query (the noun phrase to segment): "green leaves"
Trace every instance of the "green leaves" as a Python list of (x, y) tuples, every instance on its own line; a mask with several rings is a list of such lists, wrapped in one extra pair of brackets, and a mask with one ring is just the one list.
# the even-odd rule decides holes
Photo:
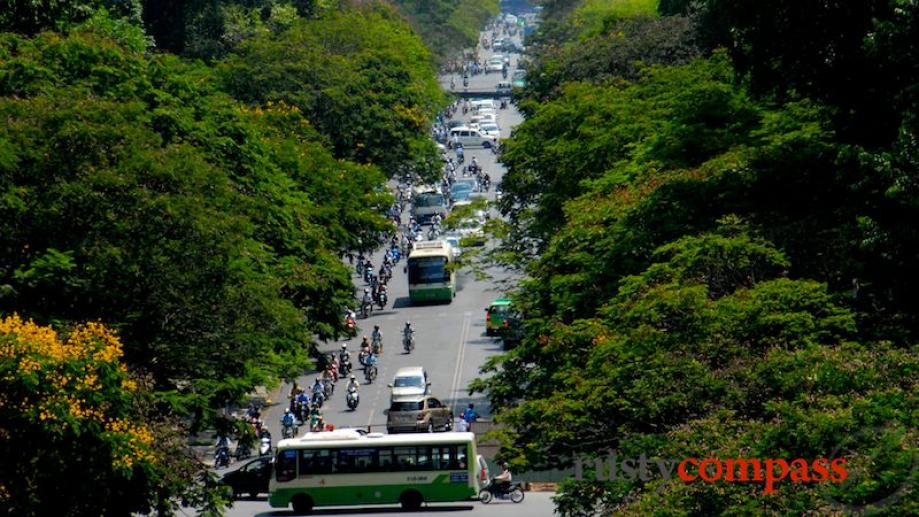
[(378, 165), (389, 177), (409, 169), (427, 175), (436, 170), (435, 150), (426, 133), (430, 120), (446, 100), (434, 78), (431, 56), (418, 38), (387, 8), (377, 5), (340, 11), (331, 11), (314, 20), (301, 20), (283, 33), (260, 35), (247, 40), (219, 68), (223, 84), (235, 97), (248, 103), (261, 106), (281, 102), (295, 107), (327, 138), (338, 157)]
[[(209, 69), (168, 56), (146, 57), (97, 35), (79, 33), (68, 36), (46, 34), (31, 40), (6, 35), (0, 53), (13, 57), (0, 64), (1, 112), (8, 122), (0, 133), (5, 164), (0, 171), (3, 226), (0, 239), (0, 284), (9, 286), (2, 300), (2, 310), (17, 310), (41, 320), (63, 323), (101, 319), (120, 329), (129, 363), (151, 374), (160, 392), (172, 392), (170, 405), (207, 420), (211, 409), (237, 399), (252, 387), (295, 372), (307, 363), (312, 333), (330, 339), (343, 330), (339, 311), (351, 298), (350, 276), (338, 259), (338, 251), (369, 246), (370, 238), (386, 227), (379, 212), (390, 200), (377, 189), (384, 177), (376, 168), (338, 160), (323, 148), (315, 131), (288, 104), (250, 111), (217, 90)], [(42, 68), (53, 73), (24, 73)]]

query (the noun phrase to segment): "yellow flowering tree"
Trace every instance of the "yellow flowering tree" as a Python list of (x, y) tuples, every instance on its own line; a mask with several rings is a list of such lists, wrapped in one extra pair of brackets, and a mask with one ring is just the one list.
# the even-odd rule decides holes
[(0, 320), (0, 483), (0, 507), (16, 515), (112, 515), (148, 510), (164, 497), (164, 483), (176, 485), (159, 465), (174, 462), (155, 441), (153, 427), (158, 425), (143, 416), (143, 398), (122, 362), (122, 345), (113, 331), (98, 323), (86, 323), (61, 336), (53, 329), (13, 315)]

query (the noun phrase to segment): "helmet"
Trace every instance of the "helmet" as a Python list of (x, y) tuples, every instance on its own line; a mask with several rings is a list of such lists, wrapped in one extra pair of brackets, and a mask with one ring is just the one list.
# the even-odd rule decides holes
[(285, 413), (289, 413), (292, 411), (288, 408), (286, 408), (285, 411)]
[(408, 326), (412, 325), (411, 324), (410, 321), (406, 321), (405, 325)]
[(374, 329), (379, 329), (379, 325), (374, 325)]
[(344, 349), (348, 348), (346, 343), (342, 343), (344, 344), (341, 344), (341, 348)]
[(364, 291), (365, 293), (369, 293), (369, 288), (365, 288)]
[(355, 375), (353, 374), (351, 374), (350, 377), (350, 379), (354, 380), (355, 379)]

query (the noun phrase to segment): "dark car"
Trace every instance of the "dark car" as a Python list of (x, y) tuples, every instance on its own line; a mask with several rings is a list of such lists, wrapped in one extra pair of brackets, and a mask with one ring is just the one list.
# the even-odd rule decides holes
[(519, 344), (523, 336), (523, 331), (520, 314), (515, 311), (511, 311), (503, 322), (503, 326), (497, 332), (501, 339), (503, 348), (506, 350), (513, 348)]
[(239, 497), (243, 494), (248, 494), (253, 498), (262, 493), (268, 493), (269, 489), (269, 482), (271, 475), (271, 457), (261, 457), (248, 462), (239, 469), (226, 473), (221, 480), (222, 484), (230, 487), (232, 491), (234, 499)]

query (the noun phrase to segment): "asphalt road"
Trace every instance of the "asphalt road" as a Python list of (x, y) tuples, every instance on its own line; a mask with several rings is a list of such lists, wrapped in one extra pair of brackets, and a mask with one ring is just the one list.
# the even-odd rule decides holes
[[(383, 311), (375, 311), (368, 319), (358, 319), (358, 337), (348, 342), (353, 365), (358, 365), (357, 356), (361, 334), (370, 335), (374, 325), (380, 325), (384, 345), (379, 364), (379, 376), (373, 384), (366, 384), (361, 370), (353, 372), (361, 382), (360, 405), (355, 411), (347, 410), (344, 385), (341, 380), (332, 397), (322, 408), (325, 421), (339, 427), (359, 427), (384, 432), (389, 401), (389, 383), (397, 369), (407, 366), (423, 366), (432, 380), (431, 393), (460, 413), (472, 401), (481, 417), (489, 417), (488, 404), (481, 395), (471, 396), (467, 389), (469, 382), (479, 375), (479, 369), (489, 357), (503, 351), (499, 340), (485, 336), (484, 310), (491, 301), (501, 295), (501, 281), (508, 278), (508, 272), (489, 270), (492, 280), (478, 280), (465, 270), (457, 275), (458, 294), (451, 303), (418, 306), (410, 303), (403, 259), (398, 265), (388, 286), (390, 303)], [(530, 517), (554, 515), (549, 493), (528, 492), (526, 501), (517, 505), (503, 501), (485, 505), (478, 503), (433, 506), (424, 513), (436, 514), (476, 510), (479, 515), (526, 515)], [(287, 511), (270, 509), (264, 496), (258, 499), (237, 501), (227, 514), (231, 517), (259, 515), (290, 515)], [(504, 170), (489, 149), (467, 148), (466, 153), (467, 164), (476, 156), (480, 165), (491, 175), (494, 187), (500, 183)], [(287, 403), (286, 397), (291, 385), (281, 387), (282, 396), (263, 411), (263, 418), (276, 441), (281, 437), (279, 420)], [(316, 515), (390, 515), (402, 513), (398, 507), (336, 508), (315, 511)], [(510, 136), (510, 130), (523, 119), (512, 105), (498, 114), (503, 139)], [(401, 343), (401, 330), (406, 321), (411, 321), (416, 331), (416, 349), (410, 354), (403, 353)], [(470, 78), (470, 89), (486, 90), (502, 79), (500, 73), (479, 74)], [(324, 343), (319, 349), (328, 353), (337, 352), (344, 341)], [(301, 387), (308, 387), (317, 376), (313, 374), (297, 379)], [(382, 253), (376, 253), (372, 260), (377, 270), (382, 260)], [(355, 285), (360, 293), (365, 283), (354, 274)], [(440, 80), (446, 87), (451, 79), (446, 75)], [(479, 59), (490, 57), (493, 53), (486, 50)], [(494, 200), (493, 187), (486, 197)], [(457, 118), (468, 119), (458, 109)]]
[[(524, 501), (518, 504), (507, 501), (495, 501), (485, 505), (478, 502), (447, 504), (437, 504), (423, 507), (419, 512), (413, 512), (412, 515), (452, 515), (456, 517), (472, 516), (483, 517), (553, 517), (554, 511), (550, 497), (554, 494), (546, 492), (527, 492)], [(327, 516), (343, 516), (350, 515), (366, 517), (383, 516), (389, 517), (406, 514), (399, 506), (375, 506), (371, 507), (336, 507), (315, 509), (310, 515)], [(266, 517), (294, 515), (291, 510), (273, 509), (269, 507), (264, 496), (254, 500), (239, 500), (226, 513), (227, 517)]]

